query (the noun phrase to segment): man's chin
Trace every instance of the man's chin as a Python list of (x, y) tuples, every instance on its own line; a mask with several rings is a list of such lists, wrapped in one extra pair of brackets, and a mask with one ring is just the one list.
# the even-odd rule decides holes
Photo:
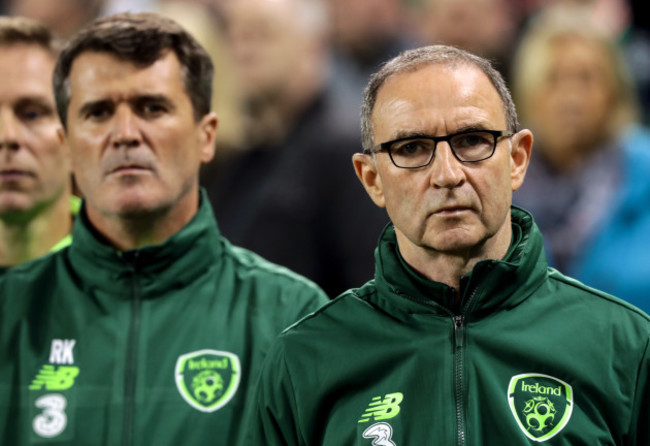
[(130, 201), (125, 203), (120, 203), (116, 208), (114, 214), (118, 215), (121, 218), (126, 220), (135, 219), (142, 219), (151, 216), (157, 216), (165, 213), (168, 207), (159, 203), (148, 201)]
[(10, 224), (23, 224), (29, 222), (34, 216), (40, 212), (41, 206), (30, 197), (23, 194), (12, 194), (0, 193), (0, 220)]
[(457, 253), (463, 253), (474, 249), (483, 240), (472, 231), (464, 227), (459, 227), (455, 228), (439, 231), (429, 245), (438, 252)]

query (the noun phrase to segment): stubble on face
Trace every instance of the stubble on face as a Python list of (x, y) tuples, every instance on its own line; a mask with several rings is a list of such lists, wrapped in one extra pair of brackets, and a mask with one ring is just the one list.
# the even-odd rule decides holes
[[(377, 169), (380, 176), (387, 210), (395, 226), (401, 253), (419, 263), (426, 263), (421, 259), (439, 256), (464, 258), (468, 261), (476, 256), (495, 256), (493, 247), (509, 243), (509, 210), (512, 191), (509, 166), (509, 154), (506, 147), (498, 147), (492, 158), (475, 164), (461, 163), (454, 157), (447, 143), (439, 143), (434, 159), (429, 166), (414, 170), (396, 168), (385, 153), (377, 153)], [(476, 68), (467, 66), (452, 68), (432, 65), (391, 77), (380, 89), (373, 117), (377, 143), (412, 134), (441, 136), (469, 128), (505, 130), (505, 117), (499, 96), (485, 75)]]
[(73, 63), (70, 75), (71, 99), (68, 111), (68, 134), (74, 166), (80, 188), (87, 200), (89, 219), (109, 233), (116, 224), (136, 229), (139, 225), (171, 228), (162, 232), (171, 234), (188, 222), (198, 209), (198, 173), (200, 164), (211, 159), (216, 117), (210, 113), (197, 122), (185, 85), (180, 63), (173, 52), (167, 52), (149, 67), (139, 67), (106, 53), (86, 52), (78, 56)]

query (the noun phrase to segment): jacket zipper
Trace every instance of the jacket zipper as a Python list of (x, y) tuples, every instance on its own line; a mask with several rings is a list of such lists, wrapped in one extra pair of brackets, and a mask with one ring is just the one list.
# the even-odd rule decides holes
[(140, 311), (141, 307), (139, 287), (135, 267), (131, 266), (132, 294), (131, 314), (127, 350), (124, 387), (124, 414), (122, 442), (123, 446), (131, 446), (133, 442), (136, 379), (137, 367), (137, 352), (140, 324)]
[(454, 334), (455, 346), (454, 350), (455, 362), (455, 391), (457, 434), (457, 444), (460, 446), (465, 446), (465, 409), (463, 401), (464, 393), (464, 384), (463, 367), (464, 369), (463, 356), (464, 353), (463, 348), (465, 331), (463, 315), (453, 315), (454, 327)]
[(456, 416), (457, 430), (457, 446), (464, 446), (466, 443), (466, 425), (464, 397), (465, 393), (464, 364), (465, 327), (466, 315), (472, 308), (477, 297), (478, 292), (478, 288), (475, 287), (461, 308), (458, 314), (452, 315), (454, 326), (455, 383)]
[[(478, 293), (478, 289), (474, 288), (471, 294), (457, 314), (442, 307), (451, 316), (454, 326), (454, 391), (456, 408), (457, 442), (457, 446), (465, 446), (466, 442), (465, 407), (463, 399), (465, 394), (464, 371), (464, 357), (465, 329), (465, 315), (472, 307)], [(431, 305), (430, 301), (426, 299), (419, 299), (400, 292), (396, 293), (413, 301)]]

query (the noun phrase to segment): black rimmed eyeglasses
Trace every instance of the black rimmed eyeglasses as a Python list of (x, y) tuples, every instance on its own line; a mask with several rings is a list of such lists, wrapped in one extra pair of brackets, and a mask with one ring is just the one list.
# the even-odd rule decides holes
[(449, 144), (453, 154), (460, 162), (467, 163), (482, 161), (489, 158), (494, 154), (499, 138), (513, 136), (512, 132), (501, 130), (467, 130), (444, 136), (411, 136), (388, 141), (375, 146), (365, 153), (371, 154), (382, 150), (388, 152), (392, 162), (396, 167), (410, 169), (420, 168), (429, 165), (433, 160), (438, 142), (445, 141)]

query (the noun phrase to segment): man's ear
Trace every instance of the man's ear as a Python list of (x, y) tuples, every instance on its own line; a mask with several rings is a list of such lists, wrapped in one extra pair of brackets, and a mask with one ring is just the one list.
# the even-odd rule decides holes
[(366, 154), (358, 153), (353, 155), (352, 160), (356, 174), (359, 179), (372, 200), (379, 207), (385, 207), (385, 200), (383, 190), (383, 185), (381, 177), (378, 172), (376, 163), (372, 155)]
[(56, 131), (58, 143), (61, 149), (64, 156), (65, 161), (67, 164), (68, 173), (72, 171), (72, 163), (70, 150), (68, 142), (65, 131), (62, 127), (58, 127)]
[(529, 164), (532, 151), (533, 141), (533, 136), (531, 131), (527, 129), (522, 129), (512, 137), (511, 166), (511, 182), (513, 191), (517, 190), (522, 184)]
[(207, 163), (213, 159), (215, 152), (215, 142), (218, 124), (218, 117), (214, 112), (210, 112), (202, 118), (199, 124), (199, 132), (201, 156), (200, 159), (202, 163)]

